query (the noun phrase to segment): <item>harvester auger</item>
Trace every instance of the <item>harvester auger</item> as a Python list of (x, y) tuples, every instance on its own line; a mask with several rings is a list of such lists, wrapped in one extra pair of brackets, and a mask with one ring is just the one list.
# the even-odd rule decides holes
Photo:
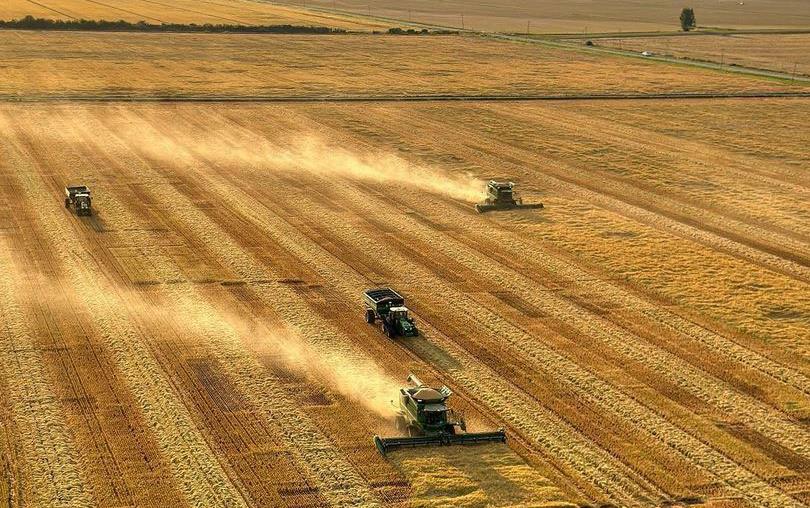
[(408, 432), (408, 437), (386, 437), (374, 436), (374, 442), (379, 452), (384, 455), (389, 451), (404, 447), (443, 446), (492, 442), (506, 442), (506, 435), (503, 429), (491, 432), (467, 433), (465, 419), (446, 406), (447, 399), (452, 395), (452, 391), (446, 386), (437, 389), (425, 386), (415, 375), (410, 374), (407, 379), (414, 387), (400, 389), (397, 417), (397, 430)]
[(524, 204), (521, 198), (514, 194), (514, 183), (510, 182), (499, 182), (492, 180), (487, 183), (487, 197), (484, 201), (475, 205), (475, 209), (480, 213), (497, 210), (530, 209), (543, 209), (543, 203)]

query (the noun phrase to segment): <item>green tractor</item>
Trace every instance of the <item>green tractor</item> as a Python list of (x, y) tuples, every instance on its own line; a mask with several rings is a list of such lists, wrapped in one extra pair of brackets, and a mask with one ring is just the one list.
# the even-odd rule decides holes
[(419, 336), (419, 332), (413, 320), (409, 315), (409, 311), (404, 305), (404, 298), (391, 288), (376, 288), (365, 291), (363, 297), (365, 308), (365, 318), (367, 323), (374, 324), (378, 319), (381, 323), (381, 328), (384, 334), (392, 339), (398, 336), (411, 337)]
[(446, 386), (437, 389), (426, 386), (414, 375), (410, 374), (407, 379), (414, 387), (400, 389), (399, 404), (396, 419), (396, 426), (399, 431), (407, 433), (409, 437), (386, 437), (374, 436), (374, 444), (383, 456), (389, 451), (405, 447), (436, 446), (446, 446), (460, 444), (470, 444), (490, 442), (506, 442), (506, 433), (501, 429), (491, 432), (467, 433), (463, 417), (447, 407), (446, 402), (453, 392)]

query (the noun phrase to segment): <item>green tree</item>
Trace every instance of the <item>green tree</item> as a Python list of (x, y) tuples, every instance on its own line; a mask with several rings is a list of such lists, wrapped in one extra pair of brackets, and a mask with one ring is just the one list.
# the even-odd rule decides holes
[(680, 17), (680, 23), (683, 31), (688, 31), (696, 27), (696, 20), (693, 8), (683, 8)]

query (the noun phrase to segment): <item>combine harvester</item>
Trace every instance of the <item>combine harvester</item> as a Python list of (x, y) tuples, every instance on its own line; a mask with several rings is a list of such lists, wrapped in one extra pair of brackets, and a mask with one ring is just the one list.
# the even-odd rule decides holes
[[(446, 407), (446, 400), (452, 395), (452, 391), (446, 386), (436, 389), (426, 386), (414, 375), (410, 374), (407, 379), (414, 387), (400, 389), (399, 405), (396, 422), (398, 430), (407, 432), (408, 437), (394, 437), (386, 438), (375, 435), (373, 439), (378, 451), (383, 455), (390, 451), (405, 447), (440, 446), (494, 442), (506, 443), (506, 435), (503, 428), (493, 432), (467, 433), (465, 419)], [(457, 433), (458, 428), (463, 432)]]
[(541, 209), (544, 207), (542, 203), (530, 204), (524, 204), (521, 198), (515, 195), (513, 191), (514, 183), (510, 182), (499, 182), (492, 180), (487, 184), (487, 197), (484, 201), (475, 205), (475, 209), (480, 213), (491, 211), (500, 210), (529, 209)]
[(88, 187), (83, 185), (81, 186), (71, 186), (65, 187), (65, 194), (66, 196), (64, 202), (65, 208), (74, 207), (78, 216), (89, 216), (92, 214), (91, 207), (91, 202), (90, 191)]
[(374, 324), (376, 320), (380, 320), (383, 333), (392, 339), (398, 336), (417, 337), (419, 333), (413, 319), (408, 316), (409, 312), (404, 303), (404, 298), (391, 288), (376, 288), (364, 291), (363, 298), (366, 309), (365, 318), (367, 323)]

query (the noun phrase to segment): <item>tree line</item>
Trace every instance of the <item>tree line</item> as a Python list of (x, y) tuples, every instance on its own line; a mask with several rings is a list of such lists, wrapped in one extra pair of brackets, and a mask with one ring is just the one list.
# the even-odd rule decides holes
[(0, 20), (0, 29), (23, 29), (46, 30), (110, 31), (155, 32), (230, 33), (269, 33), (292, 34), (331, 34), (346, 33), (346, 30), (319, 26), (273, 25), (191, 24), (168, 23), (158, 24), (151, 24), (144, 21), (133, 23), (122, 20), (114, 21), (77, 19), (79, 20), (57, 20), (41, 18), (35, 18), (29, 15), (21, 19), (7, 20)]

